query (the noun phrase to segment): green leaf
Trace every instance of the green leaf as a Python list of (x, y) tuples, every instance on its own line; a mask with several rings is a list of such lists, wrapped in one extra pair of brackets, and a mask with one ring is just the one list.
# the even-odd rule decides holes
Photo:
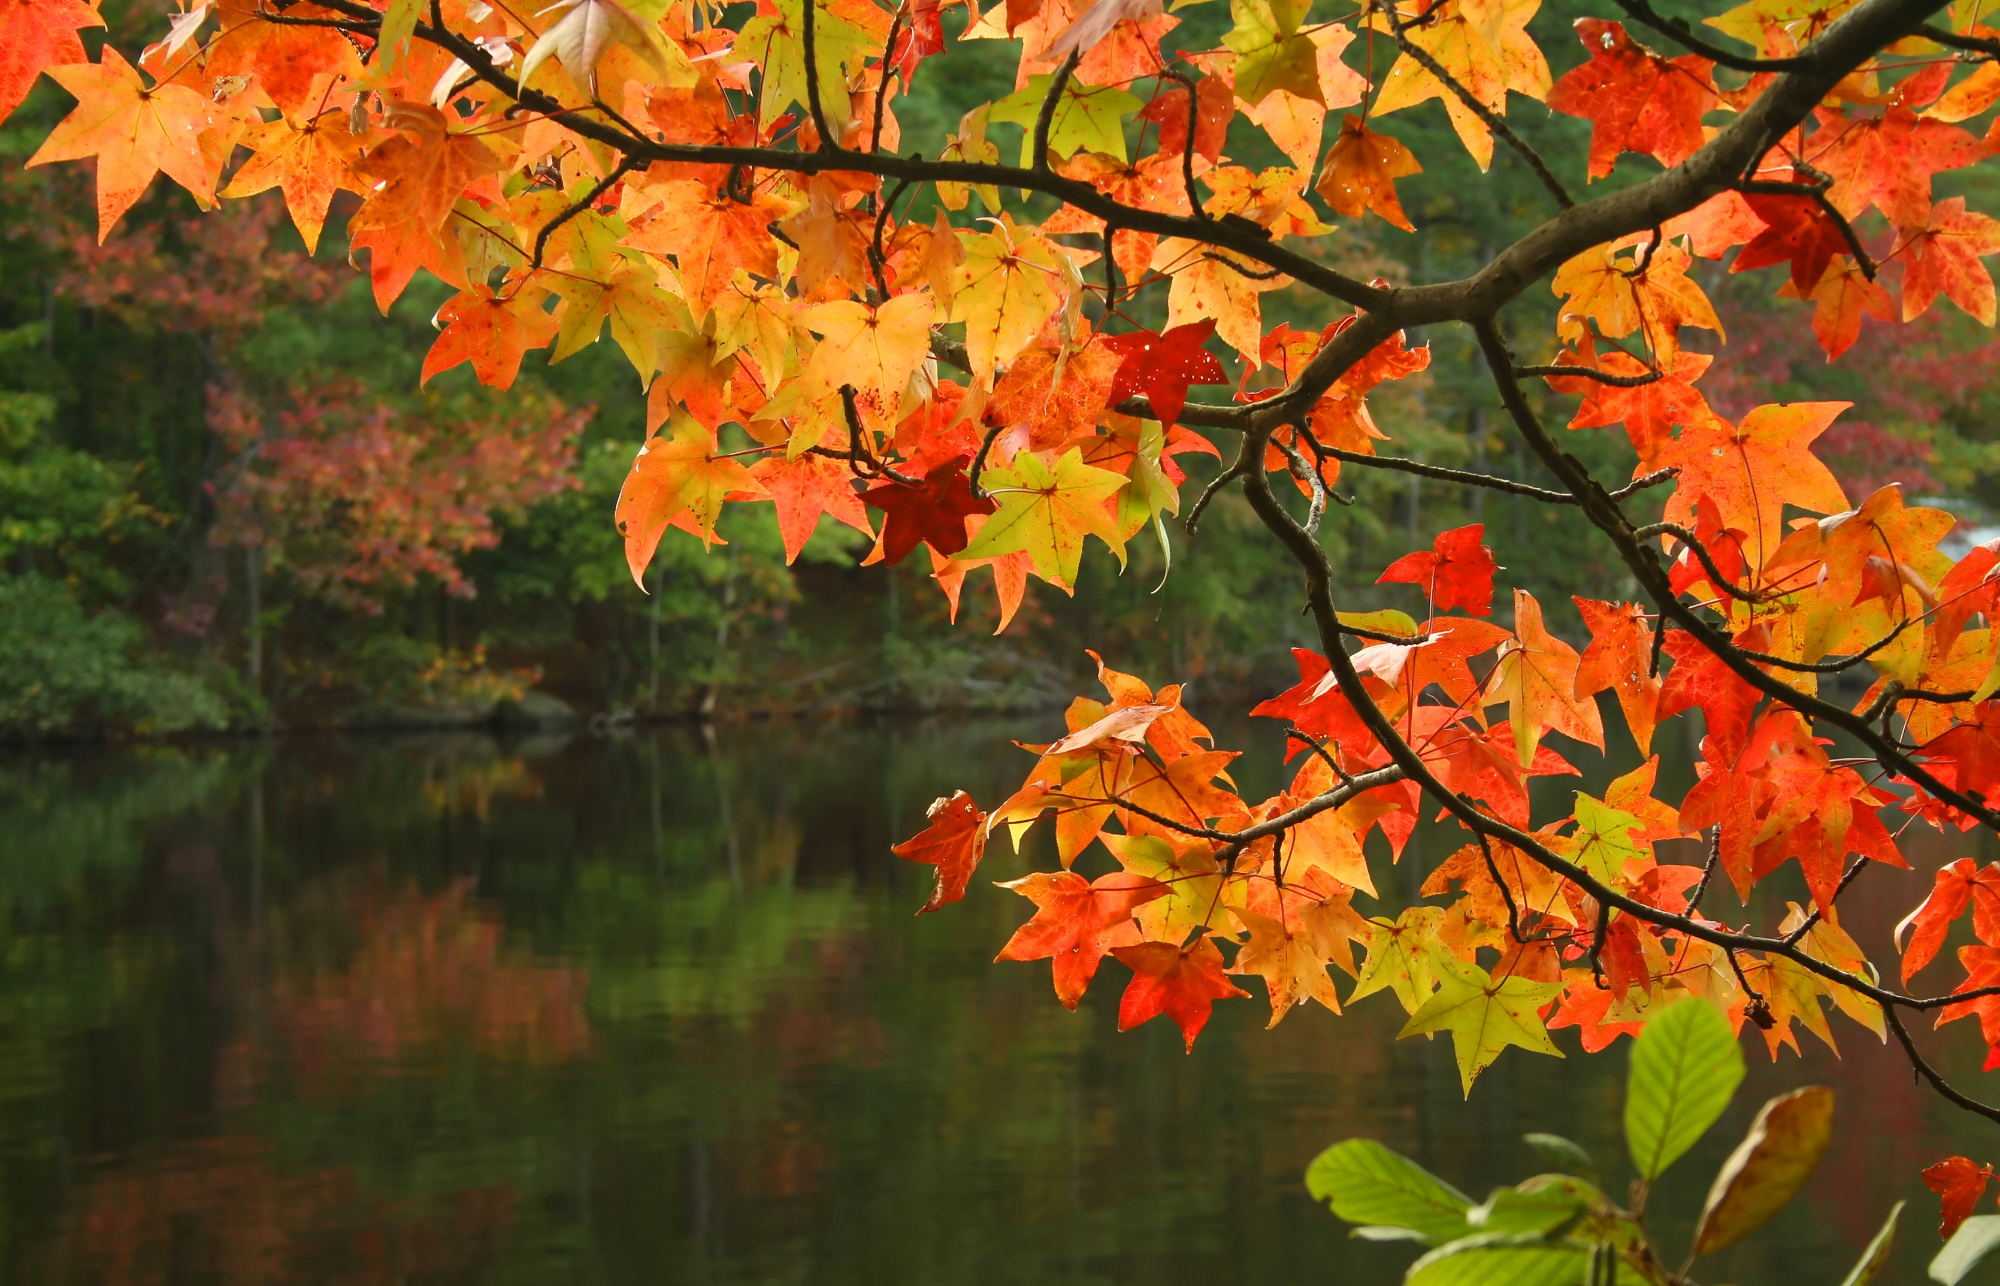
[[(1144, 107), (1142, 100), (1119, 88), (1083, 85), (1071, 79), (1065, 85), (1052, 117), (1049, 134), (1049, 150), (1051, 157), (1067, 157), (1079, 150), (1106, 153), (1124, 162), (1128, 157), (1121, 118)], [(1024, 168), (1031, 164), (1034, 128), (1054, 78), (1047, 74), (1032, 76), (1026, 86), (991, 105), (989, 120), (1019, 124), (1025, 129), (1020, 162)]]
[(1310, 0), (1230, 0), (1234, 28), (1222, 37), (1224, 45), (1237, 55), (1235, 85), (1236, 95), (1253, 108), (1274, 90), (1282, 89), (1315, 102), (1324, 102), (1317, 66), (1317, 46), (1298, 30), (1310, 7)]
[(1018, 451), (1010, 467), (986, 470), (983, 481), (1000, 505), (961, 555), (968, 560), (1025, 551), (1031, 555), (1037, 576), (1066, 588), (1075, 586), (1085, 536), (1098, 535), (1123, 562), (1125, 546), (1107, 502), (1129, 480), (1122, 475), (1083, 464), (1079, 448), (1072, 448), (1051, 468), (1029, 451)]
[[(766, 128), (790, 106), (798, 106), (803, 114), (809, 103), (803, 35), (804, 0), (774, 0), (773, 13), (746, 20), (733, 48), (738, 55), (750, 58), (762, 71), (764, 79), (759, 100), (760, 125)], [(850, 97), (845, 91), (845, 65), (859, 61), (876, 40), (866, 29), (834, 12), (825, 0), (815, 0), (814, 50), (822, 109), (830, 129), (838, 137), (850, 119)]]
[(1593, 1159), (1581, 1146), (1562, 1136), (1538, 1132), (1525, 1134), (1522, 1138), (1535, 1150), (1545, 1164), (1562, 1173), (1579, 1176), (1595, 1183), (1599, 1177)]
[(1906, 1202), (1898, 1200), (1892, 1208), (1883, 1224), (1840, 1286), (1866, 1286), (1873, 1281), (1887, 1260), (1892, 1247), (1898, 1218)]
[(1928, 1276), (1946, 1286), (1954, 1286), (1982, 1262), (2000, 1245), (2000, 1215), (1986, 1215), (1967, 1218), (1929, 1264)]
[(1369, 1139), (1349, 1139), (1326, 1150), (1311, 1163), (1306, 1175), (1307, 1188), (1315, 1200), (1327, 1202), (1337, 1216), (1351, 1223), (1409, 1228), (1436, 1243), (1463, 1236), (1468, 1230), (1464, 1215), (1471, 1205), (1470, 1198), (1406, 1158)]
[(1470, 1209), (1466, 1216), (1467, 1223), (1486, 1232), (1548, 1236), (1573, 1225), (1588, 1208), (1591, 1194), (1578, 1190), (1582, 1185), (1566, 1177), (1554, 1183), (1497, 1188), (1485, 1202)]
[(1625, 1114), (1625, 1133), (1636, 1171), (1649, 1183), (1687, 1151), (1724, 1111), (1744, 1074), (1744, 1060), (1728, 1021), (1704, 1000), (1690, 998), (1667, 1007), (1650, 1019), (1635, 1043), (1631, 1058)]
[(382, 18), (377, 37), (378, 61), (380, 68), (385, 74), (393, 71), (401, 61), (423, 8), (423, 0), (390, 0)]
[(1406, 613), (1395, 609), (1381, 609), (1367, 612), (1338, 612), (1337, 619), (1343, 625), (1393, 635), (1405, 639), (1419, 636), (1418, 624)]
[(1431, 1251), (1413, 1264), (1405, 1276), (1405, 1286), (1577, 1286), (1591, 1253), (1581, 1245), (1562, 1242), (1551, 1243), (1536, 1235), (1485, 1233), (1459, 1239)]
[(1722, 1167), (1712, 1185), (1695, 1233), (1694, 1255), (1704, 1255), (1740, 1240), (1774, 1216), (1799, 1192), (1815, 1170), (1831, 1140), (1834, 1093), (1824, 1086), (1809, 1086), (1766, 1102), (1743, 1141)]

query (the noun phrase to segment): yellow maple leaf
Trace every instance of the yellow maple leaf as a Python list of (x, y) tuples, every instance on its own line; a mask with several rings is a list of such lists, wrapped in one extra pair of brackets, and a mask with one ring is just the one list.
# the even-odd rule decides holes
[(1398, 1037), (1450, 1031), (1466, 1097), (1476, 1077), (1496, 1060), (1502, 1049), (1511, 1045), (1561, 1058), (1562, 1054), (1551, 1041), (1537, 1012), (1562, 990), (1561, 982), (1538, 983), (1516, 975), (1495, 979), (1477, 965), (1441, 955), (1435, 959), (1438, 990), (1413, 1013)]

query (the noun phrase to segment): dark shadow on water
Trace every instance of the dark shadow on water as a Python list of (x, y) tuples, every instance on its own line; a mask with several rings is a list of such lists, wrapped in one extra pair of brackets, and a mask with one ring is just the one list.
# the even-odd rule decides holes
[[(1163, 1022), (1116, 1034), (1117, 966), (1073, 1015), (1053, 1001), (1046, 966), (991, 963), (1028, 904), (989, 886), (1049, 857), (996, 850), (965, 903), (917, 918), (929, 874), (890, 855), (936, 795), (963, 785), (989, 805), (1016, 786), (1029, 761), (1008, 739), (1048, 737), (1046, 718), (998, 722), (664, 729), (619, 738), (319, 738), (228, 747), (0, 758), (0, 1265), (14, 1282), (1159, 1283), (1395, 1282), (1409, 1252), (1355, 1241), (1304, 1196), (1301, 1169), (1322, 1146), (1359, 1133), (1405, 1149), (1473, 1193), (1529, 1172), (1524, 1130), (1575, 1136), (1616, 1173), (1624, 1048), (1557, 1062), (1511, 1051), (1463, 1102), (1448, 1041), (1394, 1041), (1403, 1016), (1386, 992), (1339, 1018), (1309, 1007), (1267, 1033), (1263, 1000), (1220, 1006), (1192, 1057)], [(1726, 1125), (1671, 1175), (1658, 1223), (1678, 1248), (1710, 1173), (1763, 1096), (1815, 1079), (1836, 1086), (1847, 1127), (1804, 1202), (1702, 1277), (1751, 1284), (1837, 1280), (1894, 1198), (1913, 1198), (1893, 1281), (1917, 1281), (1935, 1238), (1917, 1170), (1953, 1150), (1994, 1158), (1996, 1134), (1911, 1087), (1907, 1070), (1853, 1025), (1836, 1022), (1846, 1062), (1813, 1047), (1772, 1067), (1762, 1053)], [(1850, 924), (1873, 950), (1929, 876), (1882, 872), (1880, 903), (1858, 895)], [(1236, 778), (1258, 797), (1280, 779), (1270, 732), (1230, 731), (1253, 745)], [(1948, 1028), (1949, 1063), (1976, 1085), (1978, 1052)], [(1911, 847), (1926, 872), (1954, 853), (1942, 842)]]

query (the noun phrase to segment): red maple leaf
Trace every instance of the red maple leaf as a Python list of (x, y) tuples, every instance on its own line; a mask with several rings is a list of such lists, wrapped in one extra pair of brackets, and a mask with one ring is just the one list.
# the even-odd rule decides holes
[(1491, 613), (1494, 574), (1499, 568), (1491, 549), (1481, 543), (1483, 523), (1442, 532), (1434, 538), (1432, 550), (1404, 554), (1379, 576), (1377, 583), (1408, 583), (1423, 587), (1436, 612), (1461, 607), (1477, 617)]
[(1839, 227), (1814, 198), (1759, 193), (1747, 195), (1745, 199), (1767, 226), (1744, 246), (1731, 267), (1731, 272), (1740, 272), (1789, 261), (1793, 286), (1808, 296), (1823, 277), (1834, 256), (1851, 252)]
[(807, 454), (789, 460), (778, 454), (758, 462), (750, 471), (766, 488), (775, 503), (788, 566), (793, 563), (816, 530), (823, 513), (871, 537), (875, 535), (860, 496), (852, 488), (853, 475), (846, 462), (829, 457)]
[[(1549, 384), (1558, 391), (1583, 394), (1583, 402), (1567, 427), (1573, 429), (1599, 428), (1622, 423), (1640, 459), (1635, 474), (1652, 469), (1660, 449), (1682, 426), (1715, 424), (1721, 422), (1694, 385), (1714, 360), (1712, 356), (1682, 349), (1672, 369), (1649, 383), (1629, 388), (1611, 386), (1586, 377), (1550, 377)], [(1595, 360), (1594, 368), (1613, 376), (1630, 378), (1650, 373), (1640, 360), (1622, 352), (1608, 352)]]
[(495, 299), (482, 292), (466, 291), (446, 301), (433, 318), (443, 328), (424, 359), (420, 383), (426, 383), (436, 374), (469, 361), (479, 382), (503, 391), (512, 386), (527, 349), (544, 347), (557, 335), (558, 321), (543, 309), (540, 298), (518, 293), (513, 299)]
[(956, 554), (969, 544), (963, 521), (970, 514), (992, 514), (996, 507), (991, 499), (973, 497), (962, 471), (961, 459), (950, 460), (931, 468), (919, 486), (890, 482), (870, 489), (861, 496), (866, 505), (884, 512), (883, 550), (886, 563), (895, 565), (920, 543), (928, 543), (942, 555)]
[(1579, 36), (1591, 55), (1590, 61), (1564, 75), (1550, 90), (1547, 101), (1552, 110), (1593, 120), (1589, 173), (1592, 179), (1610, 175), (1620, 151), (1650, 154), (1668, 166), (1678, 165), (1705, 143), (1701, 117), (1718, 102), (1710, 61), (1690, 55), (1667, 60), (1631, 39), (1620, 22), (1584, 17), (1574, 23)]
[(1993, 326), (1996, 314), (1995, 291), (1991, 277), (1981, 258), (2000, 252), (2000, 221), (1966, 209), (1964, 198), (1956, 197), (1940, 202), (1929, 212), (1928, 224), (1913, 234), (1903, 250), (1915, 249), (1919, 254), (1906, 257), (1903, 316), (1907, 322), (1927, 310), (1940, 292), (1988, 326)]
[(1983, 1194), (1994, 1172), (1992, 1164), (1978, 1165), (1963, 1156), (1952, 1156), (1921, 1171), (1924, 1185), (1942, 1198), (1942, 1210), (1939, 1231), (1941, 1237), (1949, 1238), (1970, 1214)]
[(2000, 927), (2000, 864), (1991, 864), (1981, 870), (1971, 858), (1951, 862), (1936, 873), (1932, 892), (1918, 908), (1897, 927), (1896, 938), (1907, 927), (1915, 929), (1903, 956), (1901, 979), (1906, 983), (1935, 958), (1945, 939), (1950, 926), (1976, 899), (1975, 932), (1983, 941), (1993, 938)]
[(1956, 767), (1955, 779), (1958, 790), (1985, 799), (1994, 799), (2000, 788), (2000, 701), (1986, 701), (1976, 707), (1973, 719), (1962, 722), (1925, 744), (1920, 751), (1927, 759), (1951, 761)]
[(1119, 1031), (1127, 1030), (1164, 1013), (1179, 1026), (1189, 1051), (1210, 1015), (1214, 999), (1248, 996), (1224, 977), (1222, 957), (1211, 939), (1203, 938), (1186, 951), (1170, 943), (1150, 942), (1115, 949), (1112, 954), (1135, 971), (1120, 1002)]
[(1001, 885), (1031, 899), (1038, 907), (1036, 915), (1014, 933), (995, 959), (1025, 961), (1052, 959), (1055, 990), (1060, 1001), (1074, 1011), (1105, 953), (1139, 942), (1139, 931), (1131, 916), (1136, 907), (1167, 894), (1170, 888), (1152, 879), (1122, 871), (1105, 874), (1093, 882), (1070, 870), (1052, 873), (1039, 872)]
[(929, 826), (916, 836), (893, 847), (891, 851), (904, 859), (937, 867), (934, 892), (916, 914), (939, 910), (944, 904), (962, 899), (970, 878), (983, 855), (986, 838), (985, 815), (967, 792), (960, 790), (948, 797), (939, 797), (928, 810)]
[(908, 13), (908, 23), (902, 30), (896, 46), (887, 59), (904, 81), (905, 92), (917, 68), (925, 58), (944, 52), (945, 47), (939, 0), (915, 0)]
[(1185, 406), (1188, 387), (1193, 384), (1222, 384), (1228, 381), (1218, 360), (1202, 346), (1214, 333), (1216, 322), (1210, 318), (1171, 328), (1163, 334), (1145, 330), (1101, 338), (1101, 344), (1124, 357), (1113, 377), (1110, 400), (1114, 404), (1143, 392), (1147, 397), (1154, 415), (1164, 426), (1174, 423)]
[[(1213, 163), (1220, 158), (1229, 125), (1236, 114), (1234, 94), (1228, 81), (1218, 76), (1208, 76), (1196, 83), (1196, 117), (1195, 152)], [(1159, 152), (1177, 158), (1185, 148), (1188, 132), (1188, 94), (1185, 88), (1170, 88), (1158, 94), (1139, 115), (1140, 120), (1155, 122), (1159, 127)]]
[[(1691, 634), (1669, 630), (1662, 642), (1662, 651), (1675, 662), (1665, 677), (1658, 699), (1658, 718), (1663, 720), (1693, 706), (1703, 710), (1709, 737), (1720, 747), (1738, 749), (1747, 742), (1751, 713), (1759, 698), (1759, 692)], [(1733, 752), (1720, 757), (1734, 759)]]

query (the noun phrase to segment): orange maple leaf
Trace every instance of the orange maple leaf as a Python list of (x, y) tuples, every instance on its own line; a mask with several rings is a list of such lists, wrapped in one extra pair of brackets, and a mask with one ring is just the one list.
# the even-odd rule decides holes
[(557, 321), (541, 306), (547, 297), (539, 292), (519, 291), (510, 299), (491, 298), (482, 292), (462, 292), (441, 306), (434, 318), (442, 330), (424, 359), (420, 383), (427, 383), (436, 374), (469, 361), (479, 382), (501, 390), (511, 388), (527, 349), (545, 347), (556, 337)]
[(195, 91), (179, 84), (146, 85), (137, 71), (110, 45), (104, 47), (99, 64), (82, 63), (46, 68), (48, 74), (79, 100), (75, 108), (50, 134), (26, 164), (31, 166), (95, 156), (97, 163), (96, 187), (100, 245), (121, 217), (141, 197), (157, 173), (165, 172), (205, 206), (213, 204), (208, 168), (198, 137), (209, 124), (209, 103)]
[(330, 110), (303, 120), (285, 115), (264, 124), (243, 140), (255, 154), (238, 169), (220, 195), (231, 198), (246, 197), (278, 186), (309, 254), (314, 254), (335, 191), (357, 187), (350, 177), (351, 167), (362, 157), (362, 148), (350, 132), (348, 113)]
[(80, 0), (7, 0), (0, 4), (0, 122), (4, 122), (25, 97), (41, 72), (59, 65), (87, 63), (87, 55), (77, 32), (81, 28), (105, 25), (93, 6)]

